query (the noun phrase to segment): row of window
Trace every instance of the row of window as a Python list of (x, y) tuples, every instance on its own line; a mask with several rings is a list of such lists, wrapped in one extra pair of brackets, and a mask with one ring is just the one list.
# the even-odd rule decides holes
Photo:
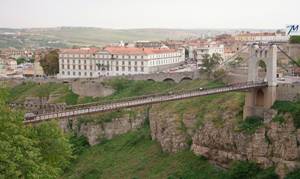
[(151, 61), (149, 62), (151, 66), (159, 65), (163, 65), (172, 63), (176, 63), (180, 62), (180, 58), (174, 58), (170, 59), (166, 59), (158, 60)]
[(62, 64), (61, 67), (62, 70), (67, 69), (75, 69), (82, 70), (80, 69), (89, 70), (87, 69), (92, 70), (93, 68), (93, 67), (91, 64), (90, 66), (84, 65), (68, 65), (70, 64), (66, 65)]
[(72, 76), (85, 76), (88, 77), (88, 74), (91, 78), (93, 75), (93, 74), (91, 71), (89, 74), (86, 72), (83, 73), (79, 72), (78, 73), (74, 72), (71, 73), (70, 71), (64, 72), (66, 71), (62, 71), (62, 75), (64, 75), (71, 76), (72, 73)]

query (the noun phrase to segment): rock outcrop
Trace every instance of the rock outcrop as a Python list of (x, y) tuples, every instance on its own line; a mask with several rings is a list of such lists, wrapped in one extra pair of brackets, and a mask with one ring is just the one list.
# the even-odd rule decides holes
[[(288, 172), (300, 167), (300, 129), (294, 128), (293, 119), (286, 114), (284, 123), (268, 121), (263, 126), (256, 130), (253, 134), (244, 132), (237, 130), (237, 124), (231, 120), (236, 115), (233, 113), (227, 113), (222, 116), (224, 120), (222, 126), (217, 125), (211, 120), (207, 120), (199, 127), (195, 129), (197, 118), (191, 114), (180, 116), (174, 113), (152, 111), (150, 114), (150, 125), (152, 138), (160, 143), (163, 151), (170, 152), (176, 152), (190, 148), (195, 154), (206, 157), (209, 161), (225, 168), (229, 167), (230, 163), (235, 160), (249, 160), (255, 162), (264, 168), (275, 166), (277, 172), (281, 177), (285, 176)], [(193, 143), (190, 147), (189, 143)]]
[(130, 115), (126, 115), (119, 118), (112, 119), (111, 122), (105, 122), (98, 124), (92, 123), (82, 124), (78, 129), (78, 133), (87, 137), (88, 141), (90, 145), (94, 145), (99, 143), (103, 140), (107, 139), (111, 139), (116, 136), (122, 134), (126, 133), (128, 132), (139, 128), (144, 124), (145, 118), (144, 116), (138, 116), (135, 118), (131, 118)]
[(107, 121), (101, 119), (100, 115), (98, 120), (96, 115), (94, 116), (92, 121), (89, 121), (88, 118), (83, 118), (65, 119), (59, 120), (60, 127), (66, 132), (70, 130), (70, 129), (74, 131), (78, 134), (86, 137), (90, 145), (95, 145), (99, 143), (104, 140), (111, 139), (116, 136), (140, 128), (144, 125), (146, 119), (146, 115), (144, 110), (138, 110), (134, 111), (134, 115), (130, 115), (130, 109), (128, 112)]

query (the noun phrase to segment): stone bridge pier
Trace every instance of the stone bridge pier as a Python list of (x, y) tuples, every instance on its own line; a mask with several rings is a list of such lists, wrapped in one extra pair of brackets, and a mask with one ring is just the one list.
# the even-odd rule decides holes
[(272, 106), (276, 99), (276, 89), (277, 83), (276, 79), (277, 71), (277, 46), (275, 45), (260, 46), (256, 45), (252, 45), (250, 48), (250, 58), (248, 61), (248, 81), (258, 81), (262, 80), (268, 83), (268, 87), (264, 88), (258, 88), (249, 90), (246, 94), (245, 103), (243, 114), (244, 119), (249, 116), (257, 116), (264, 117), (269, 110)]

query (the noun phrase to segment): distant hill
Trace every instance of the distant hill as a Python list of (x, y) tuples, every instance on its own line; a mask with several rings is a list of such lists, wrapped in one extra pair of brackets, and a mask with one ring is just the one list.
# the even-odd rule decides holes
[(194, 29), (108, 29), (88, 27), (58, 27), (56, 28), (38, 28), (18, 29), (14, 29), (0, 28), (0, 48), (14, 47), (18, 48), (27, 47), (70, 47), (74, 45), (87, 46), (101, 46), (112, 43), (121, 42), (119, 41), (133, 42), (139, 40), (155, 40), (176, 39), (180, 39), (200, 37), (205, 34), (206, 35), (213, 35), (224, 32), (223, 30), (216, 30)]

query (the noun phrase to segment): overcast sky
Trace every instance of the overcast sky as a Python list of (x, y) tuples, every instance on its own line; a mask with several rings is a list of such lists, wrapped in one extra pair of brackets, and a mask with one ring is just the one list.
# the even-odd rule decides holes
[(300, 4), (300, 0), (0, 0), (0, 27), (45, 27), (68, 26), (82, 26), (112, 28), (284, 28), (289, 24), (300, 24), (300, 14), (299, 10)]

